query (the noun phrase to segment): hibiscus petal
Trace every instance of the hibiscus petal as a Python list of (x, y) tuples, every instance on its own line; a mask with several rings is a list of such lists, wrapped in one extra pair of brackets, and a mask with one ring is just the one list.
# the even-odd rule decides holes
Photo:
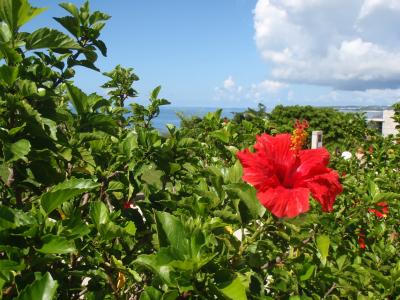
[(263, 134), (256, 137), (257, 141), (254, 147), (260, 154), (267, 157), (276, 164), (284, 166), (289, 166), (289, 164), (294, 162), (294, 153), (291, 149), (291, 136), (288, 134), (280, 134), (273, 136), (267, 134)]
[(272, 212), (271, 213), (280, 218), (285, 217), (291, 218), (296, 216), (309, 210), (309, 190), (306, 188), (302, 188), (288, 189), (281, 186), (275, 188), (271, 188), (264, 192), (258, 192), (257, 197), (262, 205)]
[(327, 211), (329, 212), (333, 210), (333, 206), (336, 196), (342, 192), (343, 190), (342, 186), (339, 181), (339, 177), (336, 171), (329, 169), (327, 173), (315, 176), (311, 178), (305, 182), (306, 186), (310, 189), (312, 195), (322, 206), (323, 211)]
[(290, 179), (294, 171), (297, 167), (298, 163), (295, 153), (291, 148), (291, 136), (288, 134), (279, 134), (275, 136), (271, 136), (267, 134), (262, 134), (261, 136), (257, 136), (257, 142), (254, 147), (257, 151), (261, 160), (268, 160), (270, 165), (273, 166), (273, 169), (281, 184), (288, 183), (291, 183), (287, 180)]
[(241, 162), (244, 172), (242, 179), (247, 182), (251, 184), (258, 190), (265, 190), (268, 188), (278, 186), (279, 182), (275, 174), (274, 168), (268, 159), (260, 158), (259, 153), (251, 153), (247, 148), (243, 151), (238, 151), (237, 156)]
[(322, 174), (327, 173), (329, 169), (326, 166), (328, 165), (330, 157), (329, 152), (324, 148), (317, 149), (300, 150), (299, 155), (300, 162), (294, 174), (293, 179), (295, 186), (300, 185), (301, 187), (301, 181), (305, 180), (311, 177)]

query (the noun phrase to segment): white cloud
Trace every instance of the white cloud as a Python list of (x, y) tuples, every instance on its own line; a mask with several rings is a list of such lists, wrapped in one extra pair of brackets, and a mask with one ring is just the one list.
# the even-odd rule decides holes
[(244, 104), (250, 101), (256, 103), (267, 100), (271, 97), (276, 97), (278, 93), (287, 87), (286, 84), (278, 81), (268, 80), (263, 81), (259, 83), (254, 83), (248, 86), (236, 85), (235, 81), (231, 75), (225, 80), (223, 82), (222, 87), (216, 87), (215, 90), (214, 100), (219, 101), (229, 102), (235, 104)]
[(262, 56), (272, 66), (271, 75), (273, 80), (294, 83), (328, 86), (341, 90), (368, 90), (395, 89), (400, 87), (400, 24), (400, 0), (258, 0), (254, 12), (255, 42)]
[(235, 86), (235, 82), (232, 77), (233, 76), (229, 76), (225, 81), (224, 79), (223, 86), (226, 89), (233, 89)]
[(287, 86), (288, 85), (278, 81), (266, 80), (256, 84), (252, 84), (251, 86), (251, 90), (256, 91), (260, 93), (274, 93)]
[(369, 89), (362, 91), (352, 91), (334, 90), (324, 93), (322, 93), (312, 101), (310, 101), (310, 104), (315, 104), (323, 106), (341, 106), (345, 105), (368, 106), (373, 106), (377, 105), (382, 106), (389, 106), (396, 102), (400, 101), (400, 89)]
[(379, 9), (400, 10), (400, 1), (396, 0), (366, 0), (362, 5), (359, 15), (359, 19), (362, 19), (373, 13), (375, 11)]

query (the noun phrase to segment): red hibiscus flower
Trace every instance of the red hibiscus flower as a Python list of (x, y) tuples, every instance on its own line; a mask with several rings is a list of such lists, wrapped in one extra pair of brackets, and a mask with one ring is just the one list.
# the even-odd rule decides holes
[(126, 203), (125, 201), (123, 205), (124, 209), (130, 209), (135, 208), (135, 205), (132, 203), (128, 201)]
[(248, 148), (243, 151), (239, 151), (237, 155), (241, 162), (244, 170), (243, 180), (254, 186), (257, 190), (257, 197), (261, 203), (277, 217), (294, 217), (309, 210), (309, 198), (310, 194), (321, 204), (324, 211), (332, 211), (334, 202), (337, 195), (342, 192), (342, 187), (337, 173), (327, 167), (330, 158), (327, 150), (323, 148), (308, 150), (300, 150), (299, 146), (305, 144), (297, 138), (301, 132), (295, 132), (300, 127), (295, 127), (294, 136), (287, 134), (280, 134), (273, 136), (266, 134), (257, 137), (257, 141), (254, 147), (255, 152), (250, 152)]
[(389, 208), (387, 202), (379, 202), (375, 204), (377, 206), (376, 210), (375, 208), (370, 208), (369, 207), (368, 212), (374, 213), (377, 218), (385, 218), (389, 212)]
[(365, 234), (361, 233), (359, 233), (358, 236), (358, 242), (359, 246), (361, 249), (365, 249), (366, 247), (365, 238)]

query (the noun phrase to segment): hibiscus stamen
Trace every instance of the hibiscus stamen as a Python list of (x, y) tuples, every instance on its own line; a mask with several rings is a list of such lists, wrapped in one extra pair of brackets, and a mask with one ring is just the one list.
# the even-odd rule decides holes
[(292, 133), (291, 140), (291, 149), (297, 152), (301, 150), (304, 146), (307, 140), (308, 134), (306, 130), (309, 126), (307, 120), (301, 120), (303, 121), (296, 120), (295, 124), (294, 125), (294, 129)]

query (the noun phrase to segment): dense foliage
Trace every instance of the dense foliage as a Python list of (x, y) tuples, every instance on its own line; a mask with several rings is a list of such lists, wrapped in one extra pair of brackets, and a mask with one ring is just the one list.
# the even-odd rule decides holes
[(393, 118), (396, 123), (397, 121), (396, 129), (400, 130), (400, 102), (398, 102), (393, 105), (394, 115), (394, 117)]
[(277, 105), (270, 114), (270, 120), (279, 132), (289, 132), (293, 126), (294, 120), (299, 119), (304, 119), (309, 120), (310, 130), (322, 130), (324, 143), (329, 148), (334, 149), (334, 147), (339, 147), (345, 149), (364, 139), (371, 132), (368, 128), (365, 116), (360, 113), (343, 113), (331, 108), (320, 108), (309, 106), (297, 106), (285, 107), (281, 105)]
[[(400, 145), (367, 131), (362, 117), (323, 109), (278, 107), (269, 116), (262, 107), (245, 112), (232, 120), (222, 119), (220, 110), (192, 120), (183, 119), (181, 128), (168, 126), (168, 135), (162, 135), (152, 127), (152, 121), (168, 101), (159, 97), (160, 87), (151, 92), (148, 107), (134, 103), (128, 111), (124, 102), (138, 95), (132, 85), (139, 79), (131, 69), (119, 66), (104, 74), (109, 97), (85, 93), (74, 84), (74, 76), (77, 66), (95, 70), (98, 54), (105, 56), (108, 49), (99, 36), (109, 16), (98, 11), (90, 12), (88, 2), (78, 9), (72, 4), (60, 4), (70, 15), (55, 19), (67, 33), (44, 27), (30, 33), (20, 31), (23, 25), (44, 10), (30, 6), (27, 0), (0, 0), (0, 294), (3, 299), (236, 299), (338, 299), (342, 298), (373, 299), (393, 299), (400, 294), (399, 227)], [(242, 168), (236, 157), (237, 150), (253, 146), (257, 134), (290, 131), (295, 118), (308, 118), (312, 128), (324, 130), (325, 142), (353, 152), (359, 148), (365, 149), (362, 157), (345, 160), (337, 153), (332, 153), (330, 167), (338, 170), (344, 190), (337, 200), (331, 213), (323, 213), (318, 205), (313, 204), (309, 212), (292, 219), (276, 218), (258, 202), (255, 189), (242, 181)]]

